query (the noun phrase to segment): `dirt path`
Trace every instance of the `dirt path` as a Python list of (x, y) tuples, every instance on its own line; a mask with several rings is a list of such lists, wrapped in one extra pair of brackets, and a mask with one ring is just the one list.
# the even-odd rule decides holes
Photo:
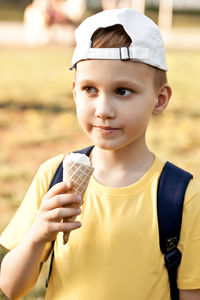
[[(31, 30), (28, 34), (23, 23), (21, 22), (0, 22), (0, 45), (8, 46), (17, 45), (15, 46), (22, 45), (29, 46), (29, 45), (33, 46), (34, 40), (39, 38), (40, 42), (38, 42), (42, 45), (45, 44), (45, 40), (49, 40), (54, 43), (69, 45), (74, 43), (74, 30), (73, 28), (69, 26), (65, 26), (55, 25), (48, 29), (43, 31), (39, 31), (40, 35), (37, 33), (38, 28), (36, 31)], [(30, 35), (32, 37), (32, 41), (30, 37)]]
[[(197, 28), (177, 28), (173, 29), (170, 33), (165, 33), (164, 31), (162, 35), (163, 35), (166, 47), (171, 48), (175, 48), (196, 49), (200, 49), (200, 27)], [(0, 45), (10, 46), (13, 45), (26, 45), (25, 34), (23, 23), (17, 22), (0, 22)]]

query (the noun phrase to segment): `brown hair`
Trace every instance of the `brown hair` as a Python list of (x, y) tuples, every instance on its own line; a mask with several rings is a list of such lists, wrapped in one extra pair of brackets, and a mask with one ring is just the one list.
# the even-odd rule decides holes
[[(130, 46), (130, 45), (132, 41), (131, 39), (124, 29), (122, 25), (118, 24), (104, 28), (100, 28), (96, 31), (93, 34), (91, 39), (92, 41), (92, 47), (95, 48), (113, 48), (126, 47)], [(167, 83), (167, 80), (166, 71), (157, 68), (152, 66), (149, 66), (152, 68), (154, 75), (154, 85), (156, 89), (159, 89), (163, 84)]]

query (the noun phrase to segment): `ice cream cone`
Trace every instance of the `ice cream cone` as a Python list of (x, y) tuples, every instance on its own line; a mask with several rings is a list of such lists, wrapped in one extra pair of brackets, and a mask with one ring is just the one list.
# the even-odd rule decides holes
[(93, 171), (93, 168), (90, 166), (83, 164), (71, 161), (67, 162), (66, 161), (65, 167), (63, 164), (63, 181), (70, 182), (68, 181), (72, 181), (73, 183), (73, 191), (79, 194), (83, 197), (84, 194), (89, 182), (91, 176)]
[[(89, 165), (88, 165), (74, 161), (65, 161), (64, 159), (63, 164), (63, 181), (68, 182), (72, 181), (73, 184), (72, 191), (79, 194), (83, 197), (84, 194), (87, 188), (89, 181), (94, 169)], [(63, 244), (67, 243), (69, 237), (69, 233), (63, 233)], [(71, 216), (73, 217), (63, 219), (63, 222), (75, 221), (76, 217), (77, 216)], [(73, 208), (80, 205), (73, 204)]]

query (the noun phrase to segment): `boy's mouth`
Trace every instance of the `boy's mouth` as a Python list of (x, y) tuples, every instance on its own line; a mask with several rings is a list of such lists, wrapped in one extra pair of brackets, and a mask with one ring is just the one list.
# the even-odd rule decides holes
[(120, 128), (108, 126), (94, 125), (93, 127), (97, 129), (100, 133), (104, 134), (108, 134), (116, 132), (120, 130)]

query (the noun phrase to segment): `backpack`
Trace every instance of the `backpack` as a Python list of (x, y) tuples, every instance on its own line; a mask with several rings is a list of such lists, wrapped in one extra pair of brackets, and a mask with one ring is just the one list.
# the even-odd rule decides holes
[[(194, 176), (169, 162), (166, 162), (161, 173), (159, 180), (157, 192), (157, 209), (159, 233), (160, 248), (162, 253), (164, 254), (164, 262), (168, 272), (171, 298), (173, 300), (179, 300), (179, 292), (177, 286), (177, 270), (181, 260), (181, 253), (177, 247), (179, 241), (182, 221), (182, 213), (185, 193), (189, 182)], [(49, 189), (57, 183), (63, 181), (63, 172), (62, 161), (56, 171), (50, 184)], [(81, 153), (89, 156), (90, 153), (94, 146), (90, 146), (81, 150), (75, 151), (73, 153)], [(52, 269), (52, 264), (54, 256), (54, 250), (52, 252), (48, 277), (46, 280), (46, 288), (48, 284)]]

